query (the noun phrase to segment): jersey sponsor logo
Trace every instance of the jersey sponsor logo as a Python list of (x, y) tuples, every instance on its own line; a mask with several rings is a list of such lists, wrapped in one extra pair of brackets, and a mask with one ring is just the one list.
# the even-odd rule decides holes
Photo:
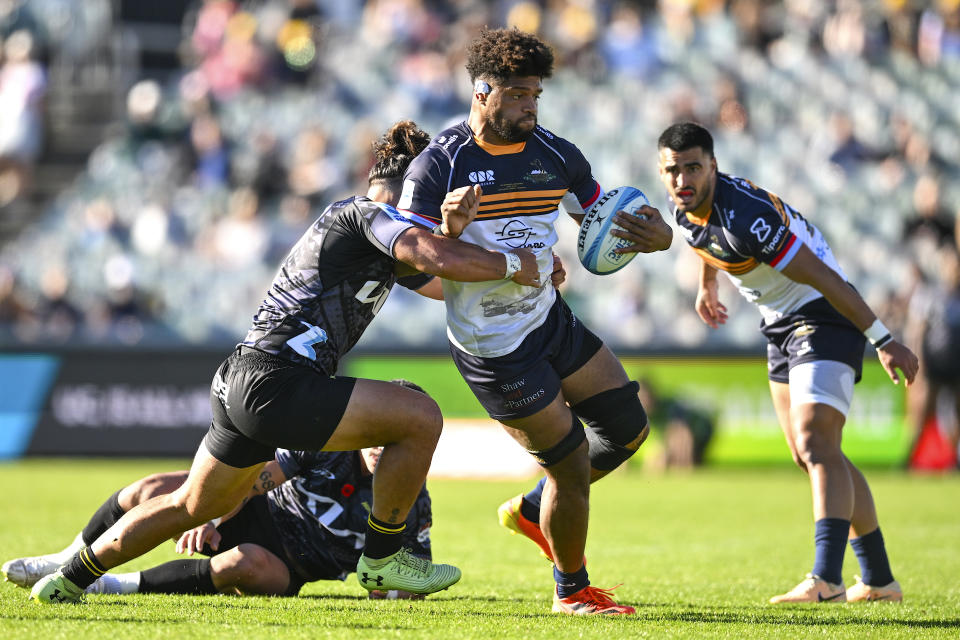
[(542, 168), (542, 163), (540, 159), (535, 159), (531, 164), (532, 170), (523, 177), (524, 181), (536, 184), (542, 184), (554, 180), (557, 176)]
[(445, 138), (445, 136), (441, 136), (441, 137), (438, 141), (442, 146), (443, 149), (446, 150), (459, 138), (459, 134), (452, 134), (449, 138)]
[(409, 209), (412, 204), (416, 183), (412, 180), (408, 179), (404, 181), (400, 198), (397, 205), (397, 208), (402, 209)]
[(765, 242), (773, 228), (762, 218), (757, 218), (750, 227), (750, 232), (754, 234), (758, 238), (759, 242)]
[(533, 229), (527, 226), (522, 222), (515, 219), (510, 219), (500, 230), (496, 232), (499, 241), (511, 248), (542, 248), (546, 245), (542, 242), (528, 242), (533, 234)]
[(480, 170), (470, 172), (467, 176), (471, 183), (475, 184), (486, 185), (494, 182), (494, 170)]
[(795, 354), (798, 356), (802, 356), (812, 351), (813, 349), (808, 340), (804, 339), (802, 342), (800, 347)]
[(787, 228), (785, 225), (780, 225), (778, 230), (770, 242), (762, 248), (762, 252), (768, 253), (774, 250), (777, 245), (782, 238)]

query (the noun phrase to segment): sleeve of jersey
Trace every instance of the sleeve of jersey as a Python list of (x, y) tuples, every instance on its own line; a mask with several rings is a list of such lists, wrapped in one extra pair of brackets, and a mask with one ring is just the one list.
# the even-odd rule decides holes
[(407, 169), (399, 202), (396, 208), (413, 221), (431, 228), (442, 221), (440, 208), (448, 189), (451, 166), (443, 150), (436, 147), (429, 147), (416, 158)]
[(434, 279), (434, 276), (430, 274), (419, 273), (417, 274), (398, 278), (397, 283), (399, 285), (410, 290), (416, 291)]
[(567, 168), (569, 172), (570, 182), (569, 191), (575, 195), (584, 211), (594, 204), (604, 193), (600, 185), (593, 176), (590, 164), (579, 149), (570, 143), (565, 152)]
[(747, 216), (737, 235), (738, 243), (734, 248), (741, 254), (752, 257), (779, 271), (783, 269), (792, 259), (800, 248), (801, 242), (790, 230), (788, 221), (778, 211), (772, 208), (762, 211), (751, 218)]
[(428, 229), (432, 228), (433, 224), (418, 224), (400, 212), (392, 206), (380, 203), (372, 203), (379, 208), (379, 212), (371, 218), (366, 228), (368, 240), (382, 252), (390, 257), (394, 257), (393, 247), (400, 235), (413, 227), (420, 226)]
[(284, 474), (287, 478), (291, 478), (297, 476), (302, 468), (301, 463), (301, 457), (304, 452), (298, 452), (285, 449), (277, 449), (275, 453), (275, 459)]

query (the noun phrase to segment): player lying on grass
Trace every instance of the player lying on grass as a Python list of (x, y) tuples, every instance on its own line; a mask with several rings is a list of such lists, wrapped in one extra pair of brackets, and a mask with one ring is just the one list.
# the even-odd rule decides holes
[[(243, 340), (216, 371), (211, 387), (212, 422), (183, 485), (171, 494), (159, 495), (136, 506), (92, 543), (72, 556), (61, 569), (35, 583), (30, 597), (44, 605), (75, 601), (104, 572), (143, 554), (174, 535), (232, 511), (278, 449), (346, 451), (381, 445), (385, 447), (373, 483), (373, 499), (356, 574), (364, 587), (429, 593), (445, 589), (461, 578), (459, 569), (414, 557), (402, 544), (406, 518), (424, 482), (443, 424), (437, 403), (424, 395), (388, 382), (336, 376), (339, 361), (358, 341), (397, 282), (413, 290), (425, 285), (432, 275), (457, 280), (509, 279), (521, 286), (540, 287), (540, 278), (534, 257), (528, 250), (492, 251), (432, 233), (435, 223), (396, 211), (404, 170), (429, 142), (429, 136), (408, 120), (395, 124), (376, 144), (377, 160), (370, 172), (367, 196), (356, 196), (331, 204), (299, 240), (282, 263)], [(444, 207), (440, 230), (457, 237), (472, 220)]]
[[(856, 382), (860, 379), (866, 339), (876, 348), (879, 361), (895, 384), (899, 381), (898, 368), (909, 385), (918, 371), (918, 358), (893, 337), (847, 280), (820, 231), (782, 200), (748, 181), (718, 172), (711, 133), (695, 123), (678, 123), (664, 130), (658, 142), (660, 176), (676, 207), (675, 214), (680, 232), (702, 260), (696, 311), (707, 325), (716, 329), (727, 321), (726, 307), (719, 301), (717, 271), (724, 270), (746, 299), (758, 306), (763, 318), (760, 329), (768, 342), (768, 377), (775, 410), (795, 462), (810, 476), (815, 524), (815, 561), (807, 578), (789, 592), (771, 598), (771, 603), (902, 600), (902, 592), (891, 571), (873, 500), (866, 478), (841, 450), (842, 431)], [(862, 568), (863, 578), (846, 591), (842, 578), (843, 559), (848, 537)]]
[[(377, 447), (347, 452), (317, 452), (277, 450), (275, 459), (263, 467), (247, 501), (233, 514), (224, 517), (218, 524), (208, 523), (184, 533), (177, 542), (177, 552), (191, 555), (199, 551), (210, 558), (175, 560), (141, 572), (103, 575), (86, 588), (87, 593), (127, 594), (132, 593), (228, 593), (295, 596), (307, 581), (343, 579), (356, 568), (362, 548), (372, 495), (372, 477), (383, 448)], [(110, 495), (68, 547), (57, 553), (8, 561), (1, 568), (6, 579), (21, 587), (29, 588), (42, 577), (54, 572), (77, 551), (92, 542), (136, 505), (156, 496), (172, 493), (184, 483), (188, 470), (150, 475)], [(407, 519), (402, 543), (418, 557), (430, 559), (431, 500), (424, 485)], [(411, 382), (396, 381), (406, 387), (421, 390)], [(402, 592), (394, 595), (410, 597), (409, 593)]]

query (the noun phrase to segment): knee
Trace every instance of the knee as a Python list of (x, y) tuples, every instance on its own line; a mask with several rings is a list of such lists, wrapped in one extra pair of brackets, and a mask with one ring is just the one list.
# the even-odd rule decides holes
[(625, 386), (603, 392), (571, 407), (574, 412), (586, 421), (588, 427), (586, 436), (589, 442), (589, 454), (592, 468), (607, 471), (615, 469), (628, 459), (638, 450), (649, 434), (649, 427), (647, 416), (637, 395), (638, 384), (632, 381)]
[(252, 579), (267, 572), (269, 565), (269, 561), (266, 550), (258, 545), (245, 543), (230, 551), (231, 555), (229, 567), (233, 573), (247, 582)]
[(136, 482), (122, 490), (118, 499), (119, 505), (128, 510), (156, 496), (170, 494), (182, 485), (187, 472), (155, 473)]
[(841, 455), (839, 449), (832, 444), (829, 439), (825, 437), (809, 424), (795, 425), (795, 434), (793, 451), (795, 463), (805, 470), (812, 466), (822, 464)]

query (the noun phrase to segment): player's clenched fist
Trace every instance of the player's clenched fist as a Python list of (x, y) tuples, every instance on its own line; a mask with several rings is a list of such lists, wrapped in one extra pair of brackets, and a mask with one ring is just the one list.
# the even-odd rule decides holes
[(520, 248), (510, 251), (520, 258), (521, 267), (512, 275), (511, 280), (518, 284), (528, 286), (540, 287), (542, 283), (535, 255), (530, 250)]
[(473, 185), (459, 188), (447, 193), (441, 205), (441, 213), (442, 217), (441, 230), (444, 236), (455, 238), (459, 237), (463, 231), (476, 217), (483, 189), (478, 185)]

